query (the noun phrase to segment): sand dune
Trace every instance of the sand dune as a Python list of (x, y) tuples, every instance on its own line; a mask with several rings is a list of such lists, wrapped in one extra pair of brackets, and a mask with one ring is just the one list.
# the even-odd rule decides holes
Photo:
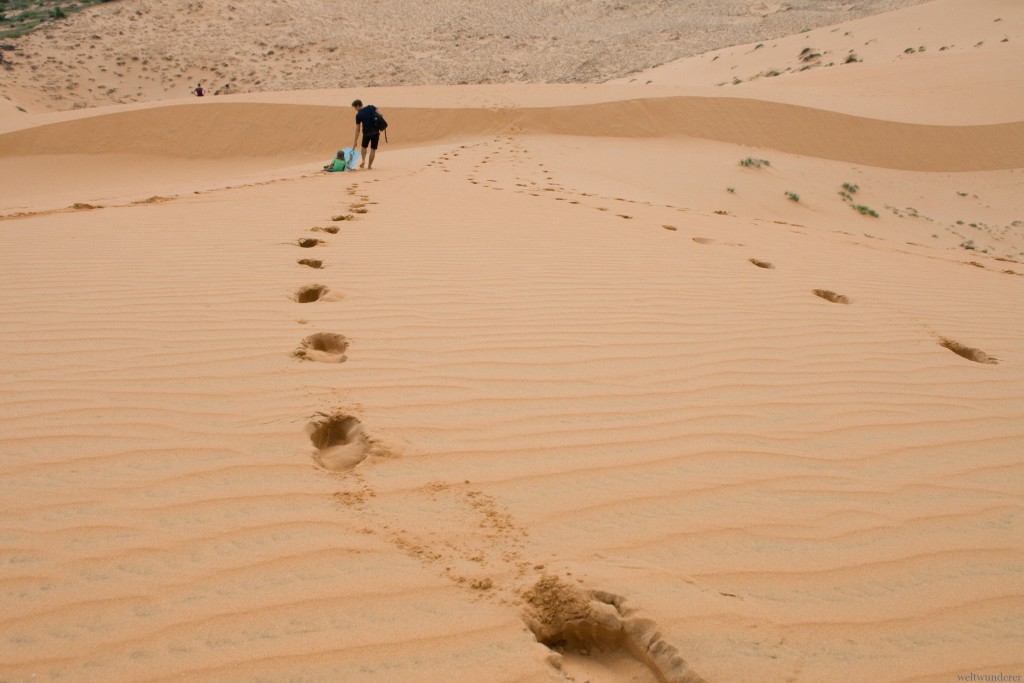
[[(0, 135), (0, 510), (0, 681), (657, 681), (684, 682), (938, 681), (1021, 672), (1024, 355), (1023, 119), (1013, 109), (933, 111), (939, 91), (904, 93), (889, 116), (871, 93), (836, 99), (840, 69), (824, 69), (724, 91), (710, 83), (430, 87), (261, 93), (5, 117)], [(352, 97), (383, 106), (393, 127), (372, 172), (320, 173), (334, 150), (351, 142)], [(889, 15), (879, 24), (895, 36), (945, 27), (950, 3), (941, 1)], [(994, 50), (973, 55), (979, 69), (945, 71), (945, 92), (1000, 90), (1014, 73), (983, 83), (958, 81), (1003, 58)], [(989, 1), (1006, 14), (988, 30), (1024, 40), (1015, 4)], [(895, 91), (908, 73), (879, 67), (869, 79), (878, 94)], [(839, 50), (850, 25), (824, 34)]]
[(767, 3), (751, 0), (695, 2), (576, 0), (561, 2), (535, 0), (422, 3), (408, 0), (380, 0), (369, 12), (364, 4), (350, 0), (279, 0), (269, 3), (235, 3), (228, 0), (135, 0), (129, 3), (105, 3), (74, 14), (72, 20), (49, 23), (45, 29), (9, 42), (14, 48), (0, 93), (31, 112), (185, 97), (199, 81), (213, 94), (320, 89), (326, 87), (368, 87), (482, 83), (596, 83), (712, 49), (773, 37), (917, 4), (923, 0), (817, 0), (813, 4)]
[[(1024, 121), (978, 126), (936, 126), (883, 121), (761, 100), (680, 96), (542, 108), (437, 109), (389, 108), (388, 113), (403, 145), (511, 131), (532, 134), (580, 135), (617, 138), (683, 136), (707, 139), (865, 165), (930, 172), (999, 170), (1024, 167)], [(220, 102), (141, 109), (40, 126), (2, 135), (3, 155), (60, 154), (71, 148), (82, 154), (139, 154), (166, 157), (207, 158), (320, 153), (342, 145), (344, 109), (322, 106), (276, 105)], [(127, 137), (124, 130), (140, 131)]]
[[(584, 135), (599, 137), (659, 137), (681, 135), (768, 148), (782, 152), (865, 165), (916, 171), (983, 171), (1024, 167), (1024, 122), (970, 126), (932, 126), (880, 121), (763, 100), (682, 96), (614, 101), (543, 109), (435, 110), (393, 108), (387, 111), (403, 144), (414, 144), (471, 135), (498, 134), (511, 130), (529, 134)], [(176, 105), (50, 124), (0, 136), (5, 156), (57, 155), (73, 148), (79, 154), (124, 154), (213, 159), (319, 153), (341, 145), (345, 109), (316, 106), (205, 102), (201, 105)], [(129, 137), (123, 130), (139, 131)]]

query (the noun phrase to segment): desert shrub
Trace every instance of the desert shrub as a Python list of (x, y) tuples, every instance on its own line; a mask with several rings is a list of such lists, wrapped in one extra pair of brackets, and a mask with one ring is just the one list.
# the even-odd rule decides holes
[(878, 217), (879, 215), (876, 211), (864, 205), (853, 205), (852, 208), (862, 215), (869, 215), (873, 217)]
[(739, 163), (740, 166), (759, 169), (765, 166), (770, 166), (770, 161), (763, 159), (758, 159), (750, 157), (742, 160)]
[(68, 18), (69, 14), (109, 0), (81, 0), (61, 4), (54, 0), (0, 0), (0, 12), (4, 12), (0, 17), (0, 27), (0, 38), (18, 38), (50, 22)]

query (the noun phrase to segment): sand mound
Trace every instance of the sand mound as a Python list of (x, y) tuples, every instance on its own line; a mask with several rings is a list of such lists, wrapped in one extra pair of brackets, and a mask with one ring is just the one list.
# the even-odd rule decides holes
[[(522, 595), (527, 608), (526, 621), (539, 642), (566, 657), (587, 658), (601, 663), (606, 667), (622, 670), (631, 665), (641, 671), (631, 679), (654, 676), (661, 683), (706, 683), (691, 670), (676, 649), (664, 641), (652, 622), (630, 617), (621, 597), (598, 591), (584, 594), (554, 576), (542, 577)], [(561, 659), (555, 659), (560, 668), (564, 666)]]
[[(978, 171), (1024, 167), (1024, 122), (973, 126), (933, 126), (881, 121), (786, 104), (734, 98), (666, 97), (547, 108), (427, 109), (389, 108), (396, 145), (421, 144), (464, 136), (493, 135), (514, 131), (531, 134), (589, 135), (598, 137), (657, 138), (687, 136), (878, 167), (925, 171)], [(61, 153), (71, 148), (82, 154), (127, 154), (193, 158), (216, 158), (296, 154), (321, 155), (339, 144), (339, 123), (346, 110), (319, 106), (218, 102), (128, 110), (44, 125), (0, 135), (0, 148), (5, 156)]]
[(803, 32), (779, 39), (763, 39), (750, 43), (708, 52), (696, 58), (676, 61), (611, 82), (643, 85), (648, 88), (711, 86), (725, 96), (764, 98), (816, 107), (825, 107), (875, 118), (947, 125), (955, 123), (996, 123), (1024, 120), (1024, 5), (991, 0), (966, 3), (955, 0), (936, 0), (923, 6)]

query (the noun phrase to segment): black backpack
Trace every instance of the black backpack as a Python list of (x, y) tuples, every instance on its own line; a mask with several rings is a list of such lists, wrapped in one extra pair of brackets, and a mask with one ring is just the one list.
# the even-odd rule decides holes
[(387, 135), (386, 130), (388, 126), (388, 123), (379, 111), (380, 110), (375, 110), (373, 116), (373, 122), (378, 131), (384, 132), (385, 140), (387, 143)]

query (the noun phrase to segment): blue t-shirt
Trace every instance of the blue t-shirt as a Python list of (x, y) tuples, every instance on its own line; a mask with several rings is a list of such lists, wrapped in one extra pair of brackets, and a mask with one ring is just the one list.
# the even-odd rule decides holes
[(356, 115), (356, 124), (362, 124), (362, 129), (363, 135), (371, 135), (379, 133), (374, 120), (374, 115), (377, 109), (374, 105), (366, 105), (359, 110)]

